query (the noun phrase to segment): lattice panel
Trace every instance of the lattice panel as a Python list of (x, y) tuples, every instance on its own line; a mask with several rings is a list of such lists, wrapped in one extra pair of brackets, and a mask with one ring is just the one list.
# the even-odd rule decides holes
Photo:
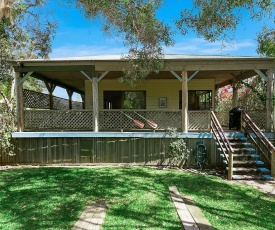
[(149, 111), (147, 116), (149, 117), (147, 119), (153, 120), (154, 122), (158, 124), (158, 129), (166, 129), (170, 127), (171, 128), (177, 128), (177, 130), (181, 130), (181, 122), (182, 120), (181, 111)]
[(266, 112), (264, 111), (259, 111), (253, 110), (255, 111), (246, 111), (246, 112), (250, 117), (255, 124), (261, 129), (265, 129), (266, 116)]
[(84, 110), (80, 111), (71, 110), (67, 111), (41, 110), (25, 110), (25, 129), (28, 130), (93, 130), (92, 119), (93, 116), (91, 111)]
[(56, 110), (69, 110), (69, 100), (67, 99), (65, 99), (57, 97), (53, 97), (53, 109)]
[[(94, 112), (86, 110), (69, 110), (65, 111), (59, 110), (25, 110), (25, 129), (28, 130), (91, 130), (93, 129), (92, 121)], [(145, 124), (144, 129), (152, 129), (146, 121), (138, 115), (139, 114), (149, 120), (154, 122), (158, 125), (157, 129), (166, 129), (169, 127), (177, 128), (180, 132), (181, 128), (181, 111), (138, 111), (138, 114), (133, 111), (123, 111), (123, 113), (118, 110), (101, 110), (99, 114), (99, 127), (101, 130), (139, 129), (135, 124), (135, 122), (128, 117), (141, 122)], [(208, 111), (189, 111), (189, 130), (199, 131), (200, 130), (208, 130), (210, 120), (209, 119), (210, 116)]]
[(199, 131), (200, 130), (209, 130), (210, 124), (210, 112), (208, 111), (188, 111), (189, 123), (189, 130)]
[(228, 127), (229, 125), (229, 112), (217, 112), (216, 115), (218, 120), (222, 126)]
[[(137, 125), (136, 127), (134, 120), (144, 123), (144, 129), (153, 129), (148, 124), (146, 120), (154, 121), (158, 125), (157, 129), (166, 129), (169, 127), (174, 127), (180, 129), (181, 127), (181, 111), (174, 112), (168, 111), (136, 111), (139, 113), (137, 114), (133, 111), (123, 111), (123, 114), (121, 111), (109, 110), (101, 110), (100, 113), (100, 120), (99, 118), (100, 129), (140, 129)], [(147, 119), (144, 119), (138, 115), (140, 115)], [(132, 119), (128, 118), (131, 117)]]
[(24, 107), (27, 108), (34, 108), (45, 109), (49, 109), (50, 107), (50, 97), (49, 95), (37, 92), (24, 89), (23, 90), (23, 97)]
[[(100, 110), (100, 116), (99, 121), (100, 129), (140, 129), (135, 125), (134, 121), (127, 117), (128, 116), (135, 120), (139, 121), (145, 124), (144, 129), (153, 129), (148, 125), (147, 121), (136, 114), (135, 111), (131, 111), (127, 110), (122, 112), (117, 110)], [(176, 128), (181, 131), (181, 122), (182, 118), (181, 111), (143, 111), (137, 111), (139, 115), (143, 116), (146, 119), (152, 121), (158, 125), (157, 129), (166, 129), (169, 127)], [(208, 130), (210, 123), (210, 115), (208, 111), (189, 111), (189, 130)]]
[[(47, 94), (37, 92), (24, 89), (23, 91), (23, 95), (24, 107), (27, 108), (47, 109), (50, 109), (50, 96)], [(56, 110), (68, 110), (69, 108), (69, 100), (67, 99), (62, 98), (54, 96), (53, 97), (53, 109)], [(72, 102), (72, 109), (75, 110), (79, 110), (83, 109), (83, 102), (73, 101)]]
[(73, 101), (72, 102), (72, 109), (75, 110), (79, 110), (83, 109), (84, 102), (83, 104), (83, 102)]

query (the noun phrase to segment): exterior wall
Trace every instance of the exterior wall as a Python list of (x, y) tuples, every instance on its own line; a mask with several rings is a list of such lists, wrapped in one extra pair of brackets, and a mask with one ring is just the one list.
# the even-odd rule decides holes
[[(177, 79), (170, 79), (144, 80), (141, 86), (137, 88), (132, 88), (121, 83), (117, 80), (104, 80), (104, 79), (99, 82), (99, 109), (103, 109), (103, 102), (104, 100), (103, 95), (103, 91), (108, 90), (130, 90), (146, 90), (146, 109), (160, 109), (158, 106), (158, 101), (159, 97), (167, 97), (167, 108), (161, 108), (161, 110), (167, 109), (168, 110), (179, 110), (179, 92), (182, 86), (180, 81)], [(188, 84), (188, 90), (212, 90), (212, 107), (214, 108), (215, 79), (192, 79)], [(85, 109), (92, 109), (92, 84), (89, 80), (85, 80)]]
[[(65, 164), (69, 163), (73, 164), (82, 163), (120, 163), (144, 165), (167, 165), (168, 159), (168, 146), (172, 138), (133, 138), (105, 137), (75, 138), (64, 138), (56, 137), (54, 138), (22, 138), (16, 139), (16, 143), (17, 149), (16, 154), (12, 160), (13, 163), (26, 164)], [(185, 138), (187, 147), (190, 151), (190, 155), (188, 161), (188, 165), (191, 166), (195, 164), (194, 156), (192, 151), (198, 141), (202, 142), (206, 145), (207, 153), (208, 165), (212, 165), (221, 164), (220, 157), (216, 155), (215, 146), (212, 138)], [(10, 162), (1, 162), (4, 163), (12, 163)]]

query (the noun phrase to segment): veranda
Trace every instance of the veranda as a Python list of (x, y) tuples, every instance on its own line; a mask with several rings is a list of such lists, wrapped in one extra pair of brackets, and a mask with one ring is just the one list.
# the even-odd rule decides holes
[[(177, 129), (181, 138), (185, 139), (189, 148), (192, 149), (198, 141), (203, 142), (208, 150), (208, 164), (213, 165), (221, 164), (222, 160), (216, 153), (216, 147), (211, 130), (211, 121), (210, 110), (215, 110), (215, 97), (217, 90), (221, 87), (257, 75), (262, 76), (268, 83), (266, 111), (251, 116), (261, 128), (271, 132), (271, 104), (272, 82), (274, 74), (274, 58), (247, 57), (166, 55), (164, 59), (164, 69), (157, 74), (152, 74), (137, 88), (133, 89), (119, 82), (118, 78), (123, 77), (123, 70), (127, 63), (118, 56), (104, 56), (42, 60), (18, 60), (12, 63), (16, 72), (17, 86), (18, 130), (13, 136), (17, 144), (17, 155), (13, 158), (7, 157), (1, 161), (14, 161), (20, 163), (35, 163), (39, 164), (58, 163), (113, 163), (158, 164), (163, 163), (167, 158), (167, 146), (171, 138), (164, 133), (169, 127)], [(31, 76), (44, 81), (48, 90), (48, 94), (33, 92), (23, 89), (23, 82)], [(130, 95), (136, 94), (143, 100), (138, 106), (124, 109), (126, 92)], [(66, 88), (69, 100), (59, 99), (53, 96), (56, 86)], [(228, 114), (218, 114), (221, 123), (227, 126)], [(73, 93), (79, 93), (82, 99), (81, 103), (71, 101)], [(232, 106), (236, 105), (236, 93), (234, 89)], [(137, 120), (145, 125), (142, 129), (136, 125)], [(147, 121), (151, 121), (158, 126), (153, 129)], [(190, 153), (189, 164), (194, 164), (194, 159)]]

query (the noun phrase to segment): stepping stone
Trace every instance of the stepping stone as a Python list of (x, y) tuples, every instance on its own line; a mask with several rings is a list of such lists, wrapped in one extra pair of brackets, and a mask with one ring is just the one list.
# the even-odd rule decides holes
[(197, 207), (190, 197), (185, 196), (181, 196), (176, 187), (172, 186), (173, 187), (169, 187), (169, 191), (172, 198), (172, 200), (177, 211), (179, 217), (185, 230), (214, 230), (214, 229), (209, 222), (205, 217), (202, 212), (200, 208)]
[(103, 223), (104, 219), (106, 215), (107, 208), (107, 204), (106, 201), (96, 201), (94, 202), (90, 202), (87, 206), (83, 213), (81, 215), (78, 221), (77, 221), (72, 229), (73, 230), (100, 230), (100, 228)]

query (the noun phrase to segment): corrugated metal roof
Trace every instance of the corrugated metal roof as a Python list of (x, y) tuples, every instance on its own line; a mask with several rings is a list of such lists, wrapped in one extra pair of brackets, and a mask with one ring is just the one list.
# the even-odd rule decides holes
[[(226, 56), (218, 55), (214, 56), (210, 55), (194, 55), (172, 54), (167, 54), (165, 55), (164, 56), (164, 60), (175, 60), (173, 61), (180, 60), (240, 60), (238, 59), (245, 60), (270, 60), (275, 59), (270, 57), (248, 56)], [(86, 61), (90, 62), (97, 61), (123, 61), (123, 59), (124, 55), (105, 55), (101, 56), (93, 56), (71, 57), (60, 58), (40, 59), (20, 59), (15, 61), (26, 62), (62, 62), (81, 61)]]

